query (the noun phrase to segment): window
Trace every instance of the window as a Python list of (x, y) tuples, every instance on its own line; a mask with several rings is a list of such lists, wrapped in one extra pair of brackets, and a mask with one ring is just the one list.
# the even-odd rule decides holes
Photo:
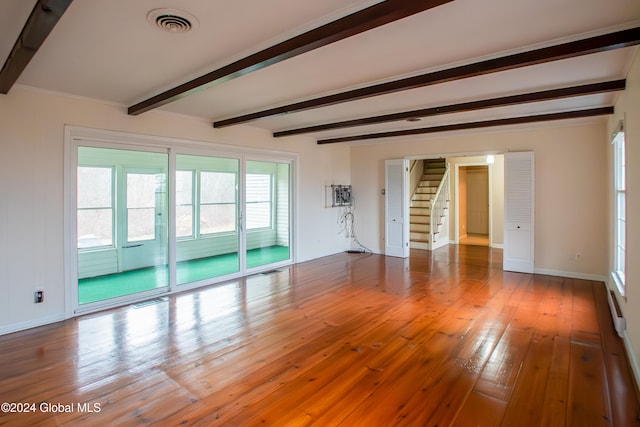
[(186, 238), (193, 237), (193, 206), (193, 182), (194, 172), (189, 170), (176, 170), (176, 236), (179, 238)]
[(613, 140), (614, 162), (614, 243), (614, 268), (612, 274), (614, 281), (620, 292), (624, 297), (625, 293), (626, 268), (625, 264), (626, 252), (626, 211), (625, 202), (626, 196), (625, 192), (626, 188), (625, 181), (625, 139), (622, 122)]
[(109, 167), (88, 167), (78, 166), (77, 171), (77, 249), (84, 249), (109, 246), (113, 246), (113, 169)]
[(247, 230), (251, 230), (265, 228), (270, 228), (272, 224), (272, 177), (270, 174), (246, 174), (246, 224)]
[(202, 171), (200, 174), (200, 216), (199, 226), (201, 235), (225, 232), (234, 232), (236, 229), (236, 174), (225, 172), (212, 172)]

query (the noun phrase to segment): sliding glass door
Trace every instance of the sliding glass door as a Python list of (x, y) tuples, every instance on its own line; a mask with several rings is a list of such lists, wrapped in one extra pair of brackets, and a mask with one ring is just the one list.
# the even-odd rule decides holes
[(252, 269), (289, 260), (291, 255), (290, 246), (290, 166), (289, 162), (253, 161), (246, 161), (245, 170), (245, 189), (244, 210), (246, 245), (246, 269)]
[(113, 142), (86, 141), (79, 139), (74, 147), (73, 170), (69, 170), (71, 194), (69, 202), (73, 216), (69, 251), (74, 250), (75, 260), (70, 266), (75, 312), (82, 312), (142, 299), (182, 289), (207, 285), (287, 264), (292, 260), (291, 217), (292, 160), (249, 159), (241, 154), (213, 154), (203, 149), (161, 147), (161, 143), (147, 146)]
[(239, 272), (240, 271), (239, 248), (240, 228), (238, 224), (238, 211), (239, 159), (177, 154), (176, 159), (176, 258), (177, 262), (176, 275), (178, 285), (200, 281)]
[(82, 305), (156, 289), (169, 287), (168, 264), (168, 196), (167, 189), (168, 155), (164, 153), (89, 147), (79, 147), (77, 170), (77, 201), (76, 205), (78, 305)]

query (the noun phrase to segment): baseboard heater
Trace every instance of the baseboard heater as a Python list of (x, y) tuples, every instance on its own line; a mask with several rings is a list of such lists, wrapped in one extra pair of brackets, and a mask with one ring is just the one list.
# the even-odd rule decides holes
[(622, 312), (617, 301), (615, 294), (613, 290), (609, 290), (609, 305), (611, 313), (614, 326), (619, 336), (623, 337), (624, 332), (626, 329), (626, 320), (623, 316)]

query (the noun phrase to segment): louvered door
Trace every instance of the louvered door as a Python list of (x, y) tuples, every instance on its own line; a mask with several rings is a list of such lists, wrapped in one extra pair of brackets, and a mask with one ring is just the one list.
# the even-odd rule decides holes
[(504, 242), (503, 265), (504, 270), (530, 273), (534, 273), (534, 197), (535, 181), (534, 152), (515, 152), (506, 154), (504, 158), (505, 164), (504, 193), (505, 197), (504, 226)]

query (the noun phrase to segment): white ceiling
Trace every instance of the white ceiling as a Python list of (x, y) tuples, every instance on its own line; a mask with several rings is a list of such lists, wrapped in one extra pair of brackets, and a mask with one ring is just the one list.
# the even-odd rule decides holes
[[(274, 44), (378, 2), (369, 0), (107, 0), (74, 0), (18, 80), (17, 84), (116, 103), (124, 108)], [(164, 110), (218, 120), (337, 92), (522, 51), (638, 26), (640, 19), (640, 0), (456, 0), (441, 6), (309, 52), (160, 107)], [(482, 76), (255, 121), (249, 124), (275, 131), (336, 121), (614, 79), (624, 78), (636, 48), (632, 47)], [(313, 133), (314, 139), (435, 125), (612, 105), (616, 95), (612, 93), (426, 118), (418, 123), (399, 122)], [(36, 0), (3, 0), (0, 18), (0, 65), (4, 62)], [(199, 26), (185, 35), (164, 32), (148, 23), (146, 16), (150, 10), (163, 7), (178, 8), (198, 17)]]

